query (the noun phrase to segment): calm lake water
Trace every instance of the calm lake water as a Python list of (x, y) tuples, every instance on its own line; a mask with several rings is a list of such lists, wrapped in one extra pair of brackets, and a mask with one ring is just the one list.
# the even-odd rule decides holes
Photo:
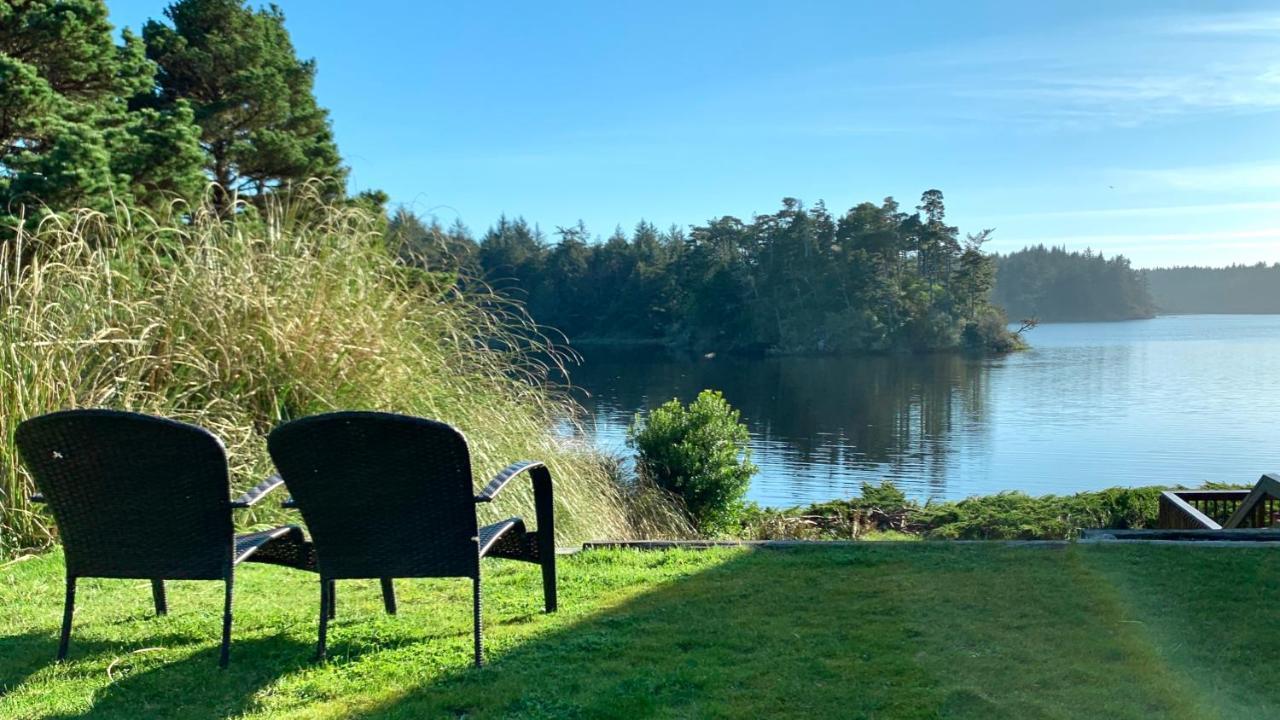
[(917, 498), (951, 498), (1016, 489), (1032, 494), (1063, 493), (1116, 486), (1213, 481), (1251, 483), (1263, 472), (1280, 470), (1280, 316), (1168, 316), (1146, 321), (1043, 325), (1028, 334), (1033, 350), (1001, 358), (981, 359), (958, 356), (677, 360), (660, 355), (592, 353), (571, 374), (576, 395), (590, 413), (583, 429), (600, 448), (626, 454), (625, 429), (635, 413), (676, 397), (688, 402), (703, 387), (721, 390), (751, 428), (753, 459), (761, 468), (748, 497), (766, 505), (783, 506), (857, 495), (862, 482), (890, 479)]

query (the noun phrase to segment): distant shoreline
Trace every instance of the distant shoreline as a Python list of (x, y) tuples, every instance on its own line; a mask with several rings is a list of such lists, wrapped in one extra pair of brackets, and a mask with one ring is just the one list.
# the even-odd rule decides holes
[[(892, 350), (849, 353), (792, 352), (766, 348), (701, 351), (691, 350), (658, 338), (614, 337), (589, 336), (569, 339), (562, 343), (572, 349), (585, 351), (596, 350), (619, 351), (627, 350), (656, 351), (693, 357), (716, 356), (741, 357), (817, 356), (843, 356), (930, 355), (941, 353), (970, 353), (962, 348), (928, 351)], [(1161, 312), (1150, 316), (1108, 319), (1038, 321), (1038, 325), (1068, 325), (1113, 324), (1148, 321), (1163, 318), (1206, 316), (1230, 317), (1235, 316), (1259, 317), (1266, 316), (1280, 316), (1279, 312)], [(1015, 322), (1009, 324), (1010, 329), (1016, 329), (1020, 324)], [(1034, 340), (1034, 329), (1027, 331)], [(1028, 342), (1026, 349), (1034, 346), (1034, 342)]]
[[(1051, 321), (1043, 320), (1038, 321), (1038, 325), (1060, 325), (1106, 323), (1138, 322), (1162, 318), (1208, 316), (1280, 316), (1280, 312), (1161, 312), (1150, 316), (1142, 317), (1111, 319), (1079, 320), (1055, 320)], [(1018, 323), (1011, 323), (1015, 327)]]
[(691, 358), (710, 359), (718, 356), (744, 358), (789, 357), (864, 357), (887, 356), (924, 356), (946, 354), (956, 354), (989, 357), (999, 357), (1031, 348), (1028, 342), (1008, 352), (986, 352), (962, 347), (927, 350), (895, 349), (848, 352), (824, 352), (813, 350), (794, 351), (765, 347), (697, 350), (659, 339), (645, 338), (617, 338), (585, 337), (569, 339), (562, 344), (573, 350), (588, 351), (594, 350), (617, 351), (635, 350), (640, 351), (657, 351), (676, 356), (686, 356)]

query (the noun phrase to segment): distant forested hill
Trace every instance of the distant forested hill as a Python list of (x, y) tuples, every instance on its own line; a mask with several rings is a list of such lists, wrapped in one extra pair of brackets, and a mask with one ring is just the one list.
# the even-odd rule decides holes
[(1118, 255), (1108, 258), (1090, 251), (1070, 252), (1063, 248), (1038, 245), (997, 258), (997, 279), (993, 294), (993, 303), (1004, 308), (1010, 319), (1034, 318), (1045, 322), (1106, 321), (1153, 317), (1156, 308), (1143, 275), (1131, 267), (1128, 259)]
[(1262, 314), (1269, 313), (1280, 313), (1280, 263), (1273, 265), (1259, 264), (1253, 265), (1236, 265), (1223, 268), (1183, 267), (1161, 268), (1143, 271), (1159, 312), (1171, 314), (1220, 313)]

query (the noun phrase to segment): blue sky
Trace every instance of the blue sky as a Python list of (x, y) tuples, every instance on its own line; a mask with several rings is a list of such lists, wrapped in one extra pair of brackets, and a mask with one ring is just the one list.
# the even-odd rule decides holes
[[(1274, 3), (1078, 2), (857, 3), (853, 2), (473, 2), (279, 0), (299, 53), (318, 62), (317, 96), (331, 112), (339, 147), (352, 169), (352, 189), (383, 188), (398, 204), (482, 231), (502, 213), (524, 216), (547, 231), (582, 220), (598, 235), (646, 218), (662, 226), (774, 211), (784, 195), (825, 202), (834, 211), (891, 194), (908, 207), (929, 187), (944, 190), (951, 220), (967, 231), (995, 227), (991, 250), (1007, 251), (1035, 242), (1128, 255), (1137, 266), (1280, 261), (1280, 12)], [(163, 11), (163, 0), (107, 0), (115, 24), (136, 27)]]

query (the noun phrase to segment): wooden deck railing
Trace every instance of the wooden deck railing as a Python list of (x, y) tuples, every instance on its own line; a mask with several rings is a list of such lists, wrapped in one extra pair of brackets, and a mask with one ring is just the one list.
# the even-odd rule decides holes
[(1177, 490), (1163, 492), (1159, 501), (1159, 516), (1158, 527), (1170, 529), (1193, 529), (1197, 528), (1220, 529), (1237, 510), (1249, 494), (1249, 490)]
[[(1159, 498), (1157, 527), (1164, 529), (1222, 529), (1222, 523), (1215, 516), (1224, 520), (1232, 514), (1249, 491), (1231, 491), (1235, 497), (1228, 496), (1222, 491), (1164, 491)], [(1195, 494), (1211, 494), (1212, 498), (1194, 497)]]
[(1269, 474), (1261, 477), (1252, 490), (1176, 490), (1163, 492), (1159, 499), (1158, 527), (1162, 529), (1227, 529), (1280, 527), (1280, 476)]
[(1262, 476), (1234, 514), (1224, 523), (1224, 527), (1231, 529), (1244, 528), (1269, 528), (1280, 524), (1277, 520), (1277, 510), (1280, 510), (1280, 474), (1267, 474)]
[(1271, 528), (1280, 526), (1279, 514), (1280, 516), (1280, 499), (1270, 496), (1261, 499), (1243, 514), (1232, 528)]

